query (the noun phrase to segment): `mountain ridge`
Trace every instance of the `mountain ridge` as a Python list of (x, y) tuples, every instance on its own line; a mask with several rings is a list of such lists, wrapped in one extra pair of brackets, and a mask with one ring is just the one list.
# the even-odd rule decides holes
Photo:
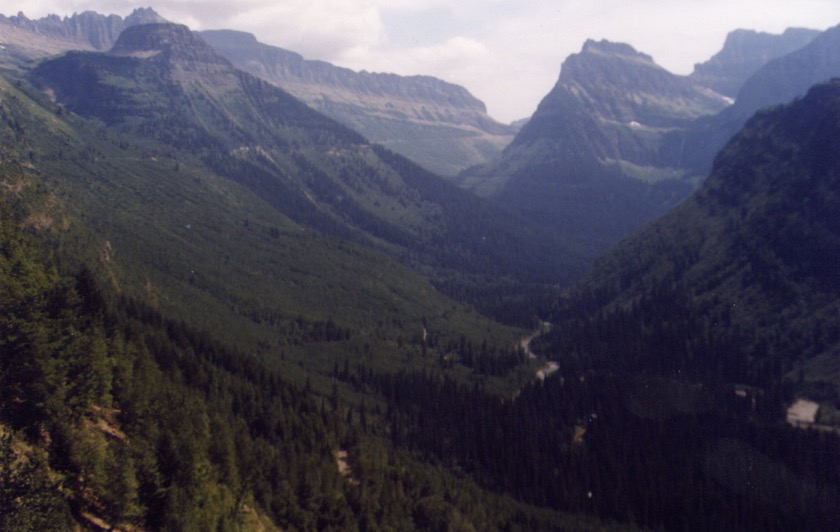
[(827, 81), (840, 75), (840, 26), (835, 26), (822, 32), (806, 45), (790, 53), (767, 62), (743, 83), (733, 104), (716, 115), (702, 118), (684, 131), (672, 133), (666, 141), (662, 156), (669, 164), (687, 168), (690, 172), (705, 175), (710, 170), (715, 156), (726, 143), (747, 121), (751, 116), (762, 108), (786, 103), (805, 94), (813, 85)]
[(587, 40), (579, 53), (570, 55), (563, 63), (558, 81), (498, 160), (492, 163), (465, 171), (457, 178), (460, 185), (481, 195), (488, 196), (541, 223), (555, 228), (572, 239), (580, 239), (588, 244), (587, 258), (592, 259), (624, 236), (665, 211), (690, 193), (694, 181), (680, 167), (661, 164), (660, 150), (668, 134), (686, 128), (698, 117), (714, 114), (729, 104), (724, 98), (660, 67), (647, 55), (626, 44)]
[[(829, 382), (840, 391), (840, 369), (829, 363), (840, 351), (840, 337), (832, 330), (840, 284), (835, 269), (840, 252), (840, 229), (833, 214), (840, 206), (840, 129), (840, 80), (812, 87), (802, 99), (757, 113), (721, 152), (708, 179), (696, 193), (673, 210), (602, 257), (572, 291), (567, 301), (586, 301), (581, 306), (569, 305), (591, 316), (601, 311), (617, 315), (644, 308), (646, 298), (658, 299), (657, 290), (673, 295), (704, 319), (720, 343), (720, 352), (706, 355), (732, 357), (718, 362), (727, 368), (727, 379), (764, 386), (764, 379), (791, 379), (800, 368), (809, 382)], [(688, 364), (696, 371), (709, 371), (715, 365), (689, 350), (687, 355), (672, 352), (681, 361), (670, 367)], [(813, 340), (797, 345), (803, 334)]]
[(710, 88), (726, 96), (735, 98), (744, 82), (769, 61), (785, 55), (805, 46), (822, 32), (803, 28), (788, 28), (780, 34), (773, 34), (743, 29), (734, 30), (727, 34), (723, 48), (706, 62), (696, 64), (689, 78), (699, 84)]
[[(451, 176), (466, 167), (486, 161), (498, 154), (512, 139), (518, 127), (499, 123), (487, 115), (485, 105), (462, 87), (430, 76), (401, 76), (386, 73), (356, 72), (321, 61), (304, 60), (299, 54), (259, 43), (252, 35), (231, 30), (209, 30), (201, 33), (240, 68), (283, 88), (320, 111), (361, 132), (366, 136), (442, 175)], [(168, 22), (150, 8), (139, 8), (124, 19), (116, 15), (103, 15), (89, 11), (63, 18), (53, 15), (32, 21), (22, 14), (9, 17), (0, 15), (0, 39), (8, 45), (0, 51), (0, 63), (16, 69), (31, 68), (34, 62), (69, 51), (108, 51), (123, 30), (136, 25)]]
[(237, 67), (288, 91), (316, 109), (354, 128), (371, 140), (404, 155), (437, 173), (452, 175), (463, 168), (486, 160), (498, 153), (512, 139), (515, 128), (497, 122), (487, 115), (485, 105), (462, 87), (430, 76), (402, 76), (387, 73), (357, 72), (321, 61), (305, 59), (297, 53), (260, 43), (251, 34), (229, 30), (211, 30), (199, 32), (222, 55), (229, 59)]
[[(484, 293), (471, 300), (476, 303), (514, 280), (547, 288), (556, 283), (566, 283), (581, 267), (577, 259), (556, 236), (489, 201), (477, 198), (384, 148), (372, 145), (361, 135), (310, 108), (286, 92), (244, 72), (238, 71), (184, 26), (147, 25), (126, 29), (114, 49), (129, 54), (74, 52), (42, 63), (31, 75), (32, 82), (52, 96), (56, 105), (107, 125), (115, 133), (145, 138), (163, 145), (154, 147), (155, 156), (168, 159), (193, 159), (219, 176), (243, 186), (300, 227), (384, 252), (424, 274), (451, 295)], [(485, 298), (501, 310), (504, 305), (494, 296)]]
[(22, 12), (15, 16), (10, 17), (0, 14), (0, 38), (6, 44), (0, 53), (0, 59), (18, 66), (34, 59), (41, 59), (71, 50), (92, 50), (107, 51), (116, 42), (121, 32), (128, 27), (150, 23), (167, 22), (151, 8), (136, 8), (133, 12), (124, 18), (117, 15), (104, 15), (91, 11), (87, 11), (63, 17), (51, 15), (35, 20), (28, 19)]

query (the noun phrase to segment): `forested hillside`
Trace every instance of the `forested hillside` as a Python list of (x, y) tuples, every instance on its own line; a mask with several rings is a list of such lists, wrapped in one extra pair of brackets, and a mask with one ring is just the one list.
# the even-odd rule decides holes
[[(836, 355), (840, 338), (837, 322), (840, 287), (836, 271), (840, 254), (840, 227), (837, 223), (840, 193), (840, 84), (836, 81), (815, 87), (802, 100), (757, 114), (717, 157), (715, 167), (705, 185), (688, 201), (602, 258), (563, 304), (560, 316), (573, 320), (555, 335), (560, 353), (578, 353), (590, 364), (606, 367), (673, 373), (680, 370), (704, 379), (714, 378), (768, 387), (785, 376), (839, 386)], [(573, 343), (598, 335), (598, 347), (584, 355)], [(609, 341), (596, 332), (602, 327), (612, 327)]]
[[(543, 109), (550, 115), (522, 131), (538, 160), (506, 168), (531, 184), (521, 203), (554, 218), (535, 223), (461, 189), (305, 105), (278, 88), (236, 69), (183, 25), (153, 24), (127, 28), (109, 53), (78, 51), (2, 71), (0, 78), (0, 530), (839, 530), (840, 526), (840, 276), (840, 81), (824, 83), (790, 104), (760, 111), (719, 153), (712, 173), (693, 196), (607, 253), (570, 289), (567, 284), (618, 235), (615, 224), (644, 222), (640, 208), (663, 212), (689, 185), (650, 170), (664, 134), (720, 107), (720, 99), (677, 79), (628, 46), (592, 41), (570, 64), (578, 85), (560, 85)], [(577, 98), (583, 88), (595, 93), (611, 71), (636, 92), (613, 87), (609, 106)], [(786, 419), (791, 403), (813, 404), (813, 419)], [(585, 77), (587, 64), (604, 76)], [(580, 201), (603, 193), (598, 204)]]
[(555, 284), (566, 284), (583, 269), (579, 252), (548, 229), (532, 223), (487, 200), (479, 199), (386, 149), (371, 144), (359, 134), (314, 111), (280, 89), (235, 69), (184, 26), (157, 24), (126, 29), (110, 54), (74, 53), (41, 64), (30, 76), (34, 84), (55, 98), (57, 104), (88, 119), (104, 122), (112, 133), (123, 136), (123, 146), (139, 138), (150, 158), (170, 161), (170, 169), (199, 163), (203, 169), (243, 187), (288, 219), (301, 226), (349, 242), (379, 248), (410, 267), (420, 270), (440, 287), (459, 298), (477, 293), (471, 301), (495, 315), (505, 305), (485, 302), (504, 298), (506, 287), (511, 281), (529, 283), (546, 289)]
[[(209, 334), (165, 318), (147, 305), (119, 295), (83, 267), (72, 275), (62, 274), (51, 259), (52, 251), (23, 222), (28, 214), (19, 202), (2, 198), (0, 213), (0, 474), (0, 530), (39, 530), (131, 528), (157, 530), (227, 530), (502, 529), (604, 529), (598, 520), (539, 509), (484, 490), (467, 478), (425, 463), (388, 445), (389, 426), (376, 395), (344, 394), (334, 384), (332, 394), (316, 394), (308, 381), (296, 383), (258, 358), (228, 347)], [(22, 169), (6, 159), (1, 168), (4, 186)], [(300, 334), (291, 330), (288, 341), (300, 341)]]
[[(840, 343), (837, 266), (840, 255), (840, 228), (836, 220), (840, 183), (840, 82), (814, 87), (803, 100), (758, 114), (720, 155), (706, 185), (688, 201), (602, 258), (585, 278), (559, 302), (550, 332), (531, 342), (535, 350), (557, 363), (558, 370), (540, 384), (525, 387), (504, 401), (450, 380), (441, 381), (422, 375), (384, 376), (360, 370), (349, 379), (386, 391), (394, 446), (429, 453), (453, 467), (463, 468), (486, 485), (497, 486), (526, 501), (571, 511), (583, 511), (652, 529), (685, 530), (835, 530), (840, 524), (840, 513), (833, 501), (840, 495), (838, 468), (838, 347)], [(804, 431), (785, 422), (786, 407), (799, 397), (820, 403), (819, 416)]]

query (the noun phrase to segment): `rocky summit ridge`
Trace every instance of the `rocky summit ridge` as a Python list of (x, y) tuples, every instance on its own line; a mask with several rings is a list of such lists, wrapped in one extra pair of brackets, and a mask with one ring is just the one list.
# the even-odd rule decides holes
[(698, 84), (710, 88), (723, 95), (735, 98), (742, 85), (763, 66), (772, 60), (795, 51), (809, 44), (821, 33), (817, 30), (798, 28), (789, 28), (780, 34), (773, 34), (744, 29), (734, 30), (727, 35), (722, 49), (706, 62), (696, 64), (689, 77)]
[(555, 228), (579, 243), (588, 259), (592, 259), (623, 237), (667, 210), (689, 194), (693, 186), (682, 168), (662, 164), (661, 150), (668, 135), (687, 128), (698, 118), (715, 114), (731, 103), (726, 98), (681, 76), (674, 75), (655, 63), (651, 57), (624, 43), (588, 40), (579, 53), (569, 56), (564, 62), (556, 85), (540, 103), (536, 111), (496, 162), (462, 172), (459, 183), (479, 194), (491, 197), (541, 224)]
[(686, 127), (699, 117), (715, 114), (730, 104), (726, 98), (681, 76), (674, 75), (655, 63), (650, 56), (639, 52), (628, 44), (588, 40), (579, 53), (569, 56), (564, 62), (556, 85), (541, 102), (532, 117), (522, 128), (494, 168), (466, 171), (461, 177), (463, 185), (481, 194), (493, 195), (506, 186), (511, 175), (534, 162), (554, 164), (553, 173), (581, 172), (582, 160), (592, 170), (600, 165), (612, 173), (646, 182), (682, 177), (678, 169), (661, 167), (659, 150), (665, 135)]
[(22, 13), (12, 16), (0, 15), (0, 39), (5, 47), (0, 52), (0, 61), (16, 64), (34, 59), (40, 59), (71, 50), (106, 51), (112, 47), (124, 29), (131, 27), (151, 23), (161, 23), (167, 21), (150, 8), (138, 8), (125, 18), (115, 15), (104, 15), (91, 11), (87, 11), (63, 17), (51, 15), (35, 20), (29, 19)]
[(229, 30), (199, 32), (219, 53), (239, 68), (284, 89), (316, 109), (357, 130), (374, 142), (379, 143), (442, 175), (453, 175), (464, 168), (485, 162), (498, 155), (513, 138), (516, 128), (497, 122), (488, 115), (484, 104), (463, 87), (429, 76), (402, 76), (388, 73), (358, 72), (322, 61), (308, 60), (294, 52), (261, 43), (251, 34)]

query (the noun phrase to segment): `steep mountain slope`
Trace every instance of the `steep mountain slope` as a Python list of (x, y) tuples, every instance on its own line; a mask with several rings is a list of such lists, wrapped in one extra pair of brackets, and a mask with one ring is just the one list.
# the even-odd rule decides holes
[[(606, 530), (598, 519), (534, 508), (481, 488), (474, 482), (386, 447), (379, 413), (334, 388), (328, 401), (310, 386), (291, 382), (294, 373), (280, 371), (219, 341), (217, 336), (185, 326), (188, 314), (175, 321), (97, 281), (86, 266), (66, 275), (42, 237), (43, 228), (33, 233), (24, 203), (48, 192), (41, 180), (34, 186), (0, 189), (0, 454), (0, 530), (288, 530), (429, 529), (547, 529)], [(19, 184), (22, 169), (11, 150), (3, 150), (0, 183)], [(17, 97), (3, 85), (3, 96)], [(290, 330), (290, 341), (300, 335)]]
[[(562, 299), (550, 332), (532, 342), (533, 350), (556, 362), (557, 371), (537, 388), (524, 390), (515, 400), (476, 420), (447, 415), (448, 410), (489, 412), (493, 404), (465, 392), (455, 393), (437, 409), (419, 386), (403, 403), (403, 412), (421, 410), (418, 419), (435, 419), (428, 427), (418, 422), (406, 438), (408, 445), (472, 466), (479, 476), (488, 475), (511, 493), (559, 508), (590, 508), (598, 514), (652, 529), (835, 530), (840, 524), (840, 512), (833, 502), (840, 494), (836, 457), (840, 447), (840, 328), (840, 223), (840, 80), (813, 88), (802, 100), (757, 114), (717, 157), (713, 173), (695, 195), (600, 259), (584, 280)], [(802, 430), (784, 422), (786, 408), (801, 397), (817, 402), (820, 408), (807, 424), (820, 430)], [(487, 449), (517, 445), (504, 465)]]
[(715, 155), (755, 112), (764, 107), (786, 103), (805, 94), (809, 87), (840, 76), (840, 26), (835, 26), (816, 37), (806, 46), (769, 62), (751, 76), (742, 86), (733, 105), (714, 116), (699, 120), (685, 131), (672, 132), (663, 151), (667, 164), (685, 167), (693, 173), (705, 175), (711, 167)]
[(801, 28), (788, 28), (781, 34), (772, 34), (741, 29), (730, 32), (727, 36), (723, 48), (706, 62), (696, 64), (689, 78), (697, 84), (714, 90), (719, 93), (734, 99), (742, 86), (753, 74), (770, 61), (795, 51), (807, 45), (822, 32)]
[[(380, 147), (370, 145), (361, 135), (310, 109), (280, 89), (237, 70), (185, 27), (173, 25), (147, 25), (127, 29), (109, 54), (73, 53), (41, 65), (33, 74), (35, 80), (71, 111), (103, 121), (115, 130), (157, 139), (174, 149), (191, 153), (222, 175), (243, 184), (294, 221), (341, 238), (376, 245), (412, 263), (440, 273), (449, 270), (475, 276), (493, 275), (537, 282), (557, 282), (575, 268), (551, 234), (461, 190)], [(538, 258), (539, 264), (527, 260), (527, 254)]]
[(103, 15), (89, 11), (63, 18), (53, 15), (37, 20), (30, 20), (22, 13), (10, 17), (0, 14), (0, 41), (4, 44), (0, 50), (0, 65), (16, 66), (71, 50), (99, 50), (104, 51), (110, 49), (125, 28), (143, 24), (166, 22), (150, 8), (138, 8), (125, 18), (115, 15)]
[(662, 165), (660, 151), (666, 134), (683, 130), (699, 117), (716, 113), (728, 105), (724, 98), (685, 79), (671, 74), (655, 64), (651, 58), (624, 44), (588, 41), (579, 54), (572, 55), (564, 62), (558, 82), (497, 162), (463, 172), (459, 179), (462, 185), (483, 195), (491, 197), (532, 218), (591, 244), (593, 256), (618, 239), (675, 204), (692, 189), (681, 168)]
[[(338, 362), (363, 358), (370, 366), (391, 369), (435, 364), (439, 353), (452, 355), (488, 340), (486, 354), (509, 355), (521, 331), (491, 322), (463, 303), (478, 302), (487, 313), (500, 311), (530, 327), (533, 310), (515, 313), (511, 304), (552, 293), (568, 268), (569, 261), (554, 236), (446, 182), (387, 150), (369, 145), (361, 136), (310, 109), (286, 93), (233, 68), (184, 27), (146, 24), (125, 31), (111, 54), (73, 52), (41, 64), (30, 77), (44, 92), (29, 90), (25, 80), (5, 83), (7, 143), (33, 166), (12, 189), (42, 184), (54, 191), (55, 201), (37, 204), (31, 227), (43, 227), (69, 260), (93, 264), (115, 288), (201, 330), (217, 330), (221, 339), (292, 368), (300, 380), (308, 373), (328, 374)], [(503, 387), (509, 372), (528, 371), (514, 355), (503, 369), (477, 371)], [(448, 366), (467, 377), (479, 359)], [(461, 303), (440, 294), (439, 286)]]
[[(3, 194), (21, 200), (28, 211), (21, 225), (45, 238), (70, 268), (79, 263), (87, 264), (117, 292), (139, 300), (201, 330), (212, 330), (222, 340), (275, 360), (282, 351), (293, 360), (302, 355), (311, 371), (329, 370), (339, 344), (346, 355), (367, 342), (377, 357), (388, 351), (377, 348), (399, 336), (420, 332), (424, 319), (430, 334), (445, 336), (480, 331), (500, 340), (507, 333), (440, 294), (426, 280), (380, 251), (325, 236), (294, 222), (248, 188), (219, 175), (198, 160), (162, 144), (112, 132), (86, 122), (65, 111), (56, 114), (52, 103), (36, 100), (3, 79), (3, 159), (24, 161), (3, 179)], [(327, 347), (289, 346), (284, 339), (290, 326), (309, 339), (311, 330), (327, 328), (353, 332), (349, 344), (330, 340)], [(312, 348), (318, 356), (304, 356)]]
[[(697, 194), (602, 258), (582, 282), (562, 298), (549, 332), (531, 343), (534, 350), (553, 362), (554, 372), (536, 385), (524, 387), (508, 401), (417, 375), (402, 375), (378, 385), (385, 390), (399, 390), (388, 403), (395, 446), (431, 455), (521, 499), (557, 509), (575, 509), (651, 530), (836, 530), (840, 524), (840, 473), (835, 465), (840, 446), (840, 330), (837, 325), (840, 314), (840, 222), (840, 81), (816, 87), (794, 104), (758, 113), (718, 156), (714, 171)], [(816, 430), (802, 430), (784, 422), (785, 409), (801, 396), (819, 402)]]
[[(840, 332), (837, 328), (840, 297), (840, 227), (836, 214), (840, 208), (840, 81), (814, 87), (800, 101), (758, 113), (717, 157), (714, 170), (701, 189), (683, 204), (600, 260), (568, 300), (571, 322), (593, 320), (584, 328), (562, 327), (556, 338), (587, 334), (586, 327), (616, 327), (601, 348), (581, 355), (597, 365), (668, 373), (678, 372), (772, 388), (784, 375), (798, 380), (803, 388), (828, 388), (823, 399), (840, 397)], [(571, 341), (568, 337), (555, 346), (562, 353)], [(628, 348), (629, 335), (633, 335), (635, 348)]]
[(259, 43), (253, 35), (230, 30), (202, 31), (201, 36), (222, 55), (237, 67), (284, 89), (314, 108), (362, 133), (365, 137), (411, 159), (434, 172), (444, 175), (453, 175), (464, 168), (491, 160), (512, 140), (515, 129), (497, 122), (487, 115), (485, 105), (462, 87), (427, 76), (411, 76), (353, 71), (324, 62), (307, 60), (295, 53)]

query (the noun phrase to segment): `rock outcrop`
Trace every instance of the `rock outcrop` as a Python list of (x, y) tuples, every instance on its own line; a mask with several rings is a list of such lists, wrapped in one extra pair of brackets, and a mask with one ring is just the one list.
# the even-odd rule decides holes
[(71, 50), (86, 50), (107, 51), (112, 47), (124, 29), (142, 24), (167, 22), (151, 8), (138, 8), (125, 18), (115, 15), (104, 15), (89, 11), (63, 18), (53, 14), (37, 20), (30, 20), (22, 13), (9, 17), (0, 14), (0, 41), (4, 44), (0, 50), (0, 62), (18, 64), (35, 59), (40, 59)]
[(756, 72), (771, 60), (786, 55), (807, 45), (821, 33), (817, 30), (798, 28), (789, 28), (781, 34), (772, 34), (743, 29), (732, 31), (727, 35), (723, 48), (708, 61), (696, 64), (690, 78), (698, 84), (712, 89), (721, 94), (735, 98), (742, 85)]
[(299, 54), (261, 43), (251, 34), (227, 30), (200, 32), (201, 36), (237, 67), (284, 89), (316, 109), (357, 130), (371, 140), (407, 157), (440, 174), (452, 175), (469, 166), (485, 162), (498, 155), (513, 138), (516, 128), (495, 122), (487, 113), (485, 105), (462, 87), (430, 76), (402, 76), (384, 73), (358, 72), (321, 61), (306, 60)]

